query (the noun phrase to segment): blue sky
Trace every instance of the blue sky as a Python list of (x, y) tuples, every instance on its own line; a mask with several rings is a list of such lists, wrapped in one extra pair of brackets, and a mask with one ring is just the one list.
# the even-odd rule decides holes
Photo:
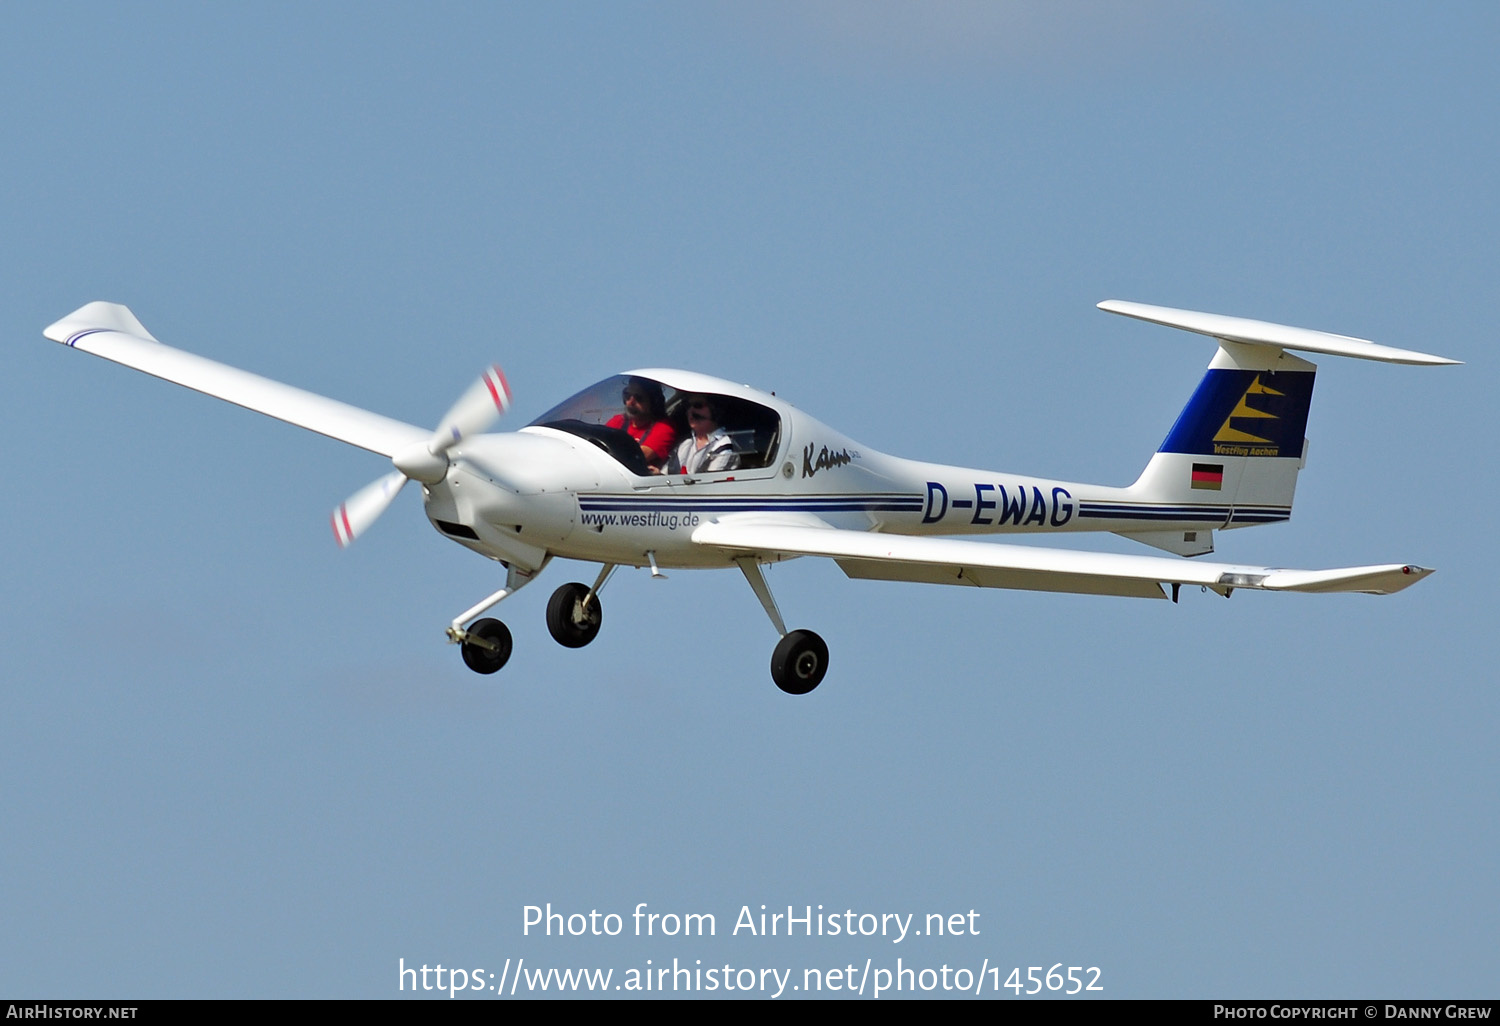
[[(1497, 767), (1491, 456), (1479, 445), (1498, 393), (1490, 350), (1496, 252), (1500, 12), (1491, 5), (858, 3), (816, 4), (10, 5), (0, 38), (0, 317), (10, 356), (0, 387), (7, 423), (0, 790), (0, 993), (66, 997), (396, 997), (397, 965), (641, 968), (675, 959), (740, 967), (919, 966), (1100, 966), (1107, 997), (1494, 996)], [(1213, 354), (1206, 340), (1096, 312), (1106, 297), (1188, 307), (1319, 328), (1467, 360), (1464, 368), (1410, 369), (1323, 358), (1292, 522), (1220, 536), (1221, 559), (1298, 567), (1410, 560), (1440, 572), (1393, 598), (1189, 594), (1171, 604), (848, 581), (834, 566), (803, 560), (769, 572), (784, 615), (828, 639), (833, 669), (815, 695), (789, 700), (766, 673), (774, 633), (738, 574), (621, 572), (606, 591), (604, 632), (589, 649), (559, 649), (542, 624), (550, 590), (594, 569), (564, 564), (503, 607), (517, 651), (496, 678), (470, 675), (441, 635), (449, 618), (498, 586), (496, 568), (436, 536), (408, 494), (349, 552), (332, 544), (328, 511), (385, 469), (376, 457), (45, 342), (41, 327), (93, 298), (126, 303), (162, 341), (419, 424), (433, 423), (486, 364), (501, 362), (516, 392), (516, 425), (592, 381), (630, 366), (683, 366), (766, 387), (872, 447), (901, 455), (1116, 485), (1135, 478)], [(980, 912), (978, 936), (887, 939), (732, 937), (741, 906), (888, 913)], [(523, 937), (523, 906), (715, 914), (712, 939)]]

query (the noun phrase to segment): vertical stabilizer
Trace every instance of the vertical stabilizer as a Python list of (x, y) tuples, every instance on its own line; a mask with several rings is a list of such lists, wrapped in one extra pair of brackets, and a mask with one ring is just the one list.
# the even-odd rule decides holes
[[(1101, 310), (1216, 338), (1220, 347), (1200, 384), (1159, 449), (1130, 491), (1133, 510), (1121, 508), (1126, 517), (1142, 507), (1155, 507), (1155, 519), (1214, 523), (1225, 528), (1281, 521), (1290, 517), (1297, 474), (1306, 462), (1305, 430), (1316, 367), (1284, 350), (1293, 350), (1407, 365), (1454, 365), (1459, 360), (1383, 345), (1363, 339), (1251, 319), (1113, 300), (1098, 303)], [(1119, 532), (1144, 543), (1185, 555), (1199, 555), (1212, 550), (1212, 540), (1185, 528), (1180, 531)]]
[(1290, 516), (1297, 476), (1304, 462), (1305, 432), (1316, 370), (1315, 365), (1276, 348), (1220, 340), (1220, 347), (1201, 382), (1132, 490), (1145, 502), (1222, 508), (1224, 528), (1282, 521)]

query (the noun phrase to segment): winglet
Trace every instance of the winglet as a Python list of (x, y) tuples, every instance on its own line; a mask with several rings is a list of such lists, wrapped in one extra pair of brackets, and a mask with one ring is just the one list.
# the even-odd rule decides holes
[(1108, 300), (1097, 304), (1101, 310), (1214, 337), (1224, 341), (1411, 365), (1455, 365), (1463, 362), (1433, 355), (1391, 347), (1353, 337), (1244, 318), (1170, 308), (1117, 300)]
[(1410, 586), (1433, 572), (1432, 569), (1409, 564), (1388, 565), (1327, 570), (1275, 570), (1266, 575), (1260, 586), (1267, 590), (1308, 592), (1312, 593), (1359, 592), (1384, 595), (1394, 593)]
[(153, 342), (158, 342), (141, 323), (127, 306), (103, 301), (94, 301), (83, 306), (44, 329), (44, 337), (71, 347), (83, 336), (98, 331), (115, 331)]

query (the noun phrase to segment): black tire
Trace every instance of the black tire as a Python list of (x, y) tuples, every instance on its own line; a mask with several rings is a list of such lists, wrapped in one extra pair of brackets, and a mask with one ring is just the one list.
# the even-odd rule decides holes
[(498, 649), (494, 651), (467, 640), (460, 645), (463, 660), (470, 669), (479, 674), (494, 674), (506, 664), (512, 653), (512, 635), (504, 623), (491, 617), (476, 622), (465, 631), (471, 637), (475, 637), (494, 643)]
[(590, 643), (598, 635), (602, 622), (602, 611), (598, 595), (584, 607), (583, 602), (590, 589), (585, 585), (576, 582), (562, 585), (553, 593), (547, 607), (546, 620), (549, 631), (558, 644), (571, 648), (580, 648)]
[(784, 636), (774, 650), (771, 662), (771, 674), (775, 683), (783, 692), (794, 695), (807, 694), (816, 688), (825, 676), (828, 664), (828, 647), (819, 634), (806, 630), (794, 630)]

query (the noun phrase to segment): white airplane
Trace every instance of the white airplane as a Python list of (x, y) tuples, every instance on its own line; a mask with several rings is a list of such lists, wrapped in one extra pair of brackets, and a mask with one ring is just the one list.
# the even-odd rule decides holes
[(580, 647), (594, 640), (602, 624), (599, 593), (618, 566), (661, 568), (739, 567), (780, 637), (771, 661), (772, 678), (785, 693), (804, 694), (819, 686), (828, 668), (828, 647), (814, 631), (787, 629), (760, 565), (801, 556), (831, 557), (849, 577), (1149, 598), (1177, 598), (1181, 585), (1198, 585), (1227, 597), (1236, 589), (1390, 594), (1432, 572), (1403, 562), (1318, 571), (1224, 564), (1163, 556), (1091, 552), (994, 542), (1000, 536), (1108, 531), (1184, 557), (1210, 553), (1213, 531), (1287, 520), (1306, 451), (1304, 433), (1316, 368), (1287, 349), (1425, 366), (1459, 362), (1339, 335), (1252, 320), (1109, 300), (1100, 309), (1214, 337), (1219, 351), (1163, 443), (1132, 486), (1107, 487), (935, 464), (889, 456), (849, 439), (771, 394), (685, 370), (643, 369), (608, 378), (567, 399), (515, 433), (482, 433), (511, 406), (511, 390), (499, 368), (490, 368), (432, 432), (160, 344), (124, 305), (92, 302), (45, 329), (45, 337), (388, 457), (396, 468), (339, 505), (331, 521), (338, 544), (347, 546), (375, 521), (409, 479), (420, 482), (427, 516), (440, 534), (506, 567), (505, 586), (453, 619), (446, 632), (472, 670), (488, 674), (503, 668), (513, 649), (510, 631), (496, 618), (475, 619), (532, 581), (556, 557), (600, 563), (594, 584), (564, 583), (552, 596), (545, 615), (551, 635), (563, 646)]

